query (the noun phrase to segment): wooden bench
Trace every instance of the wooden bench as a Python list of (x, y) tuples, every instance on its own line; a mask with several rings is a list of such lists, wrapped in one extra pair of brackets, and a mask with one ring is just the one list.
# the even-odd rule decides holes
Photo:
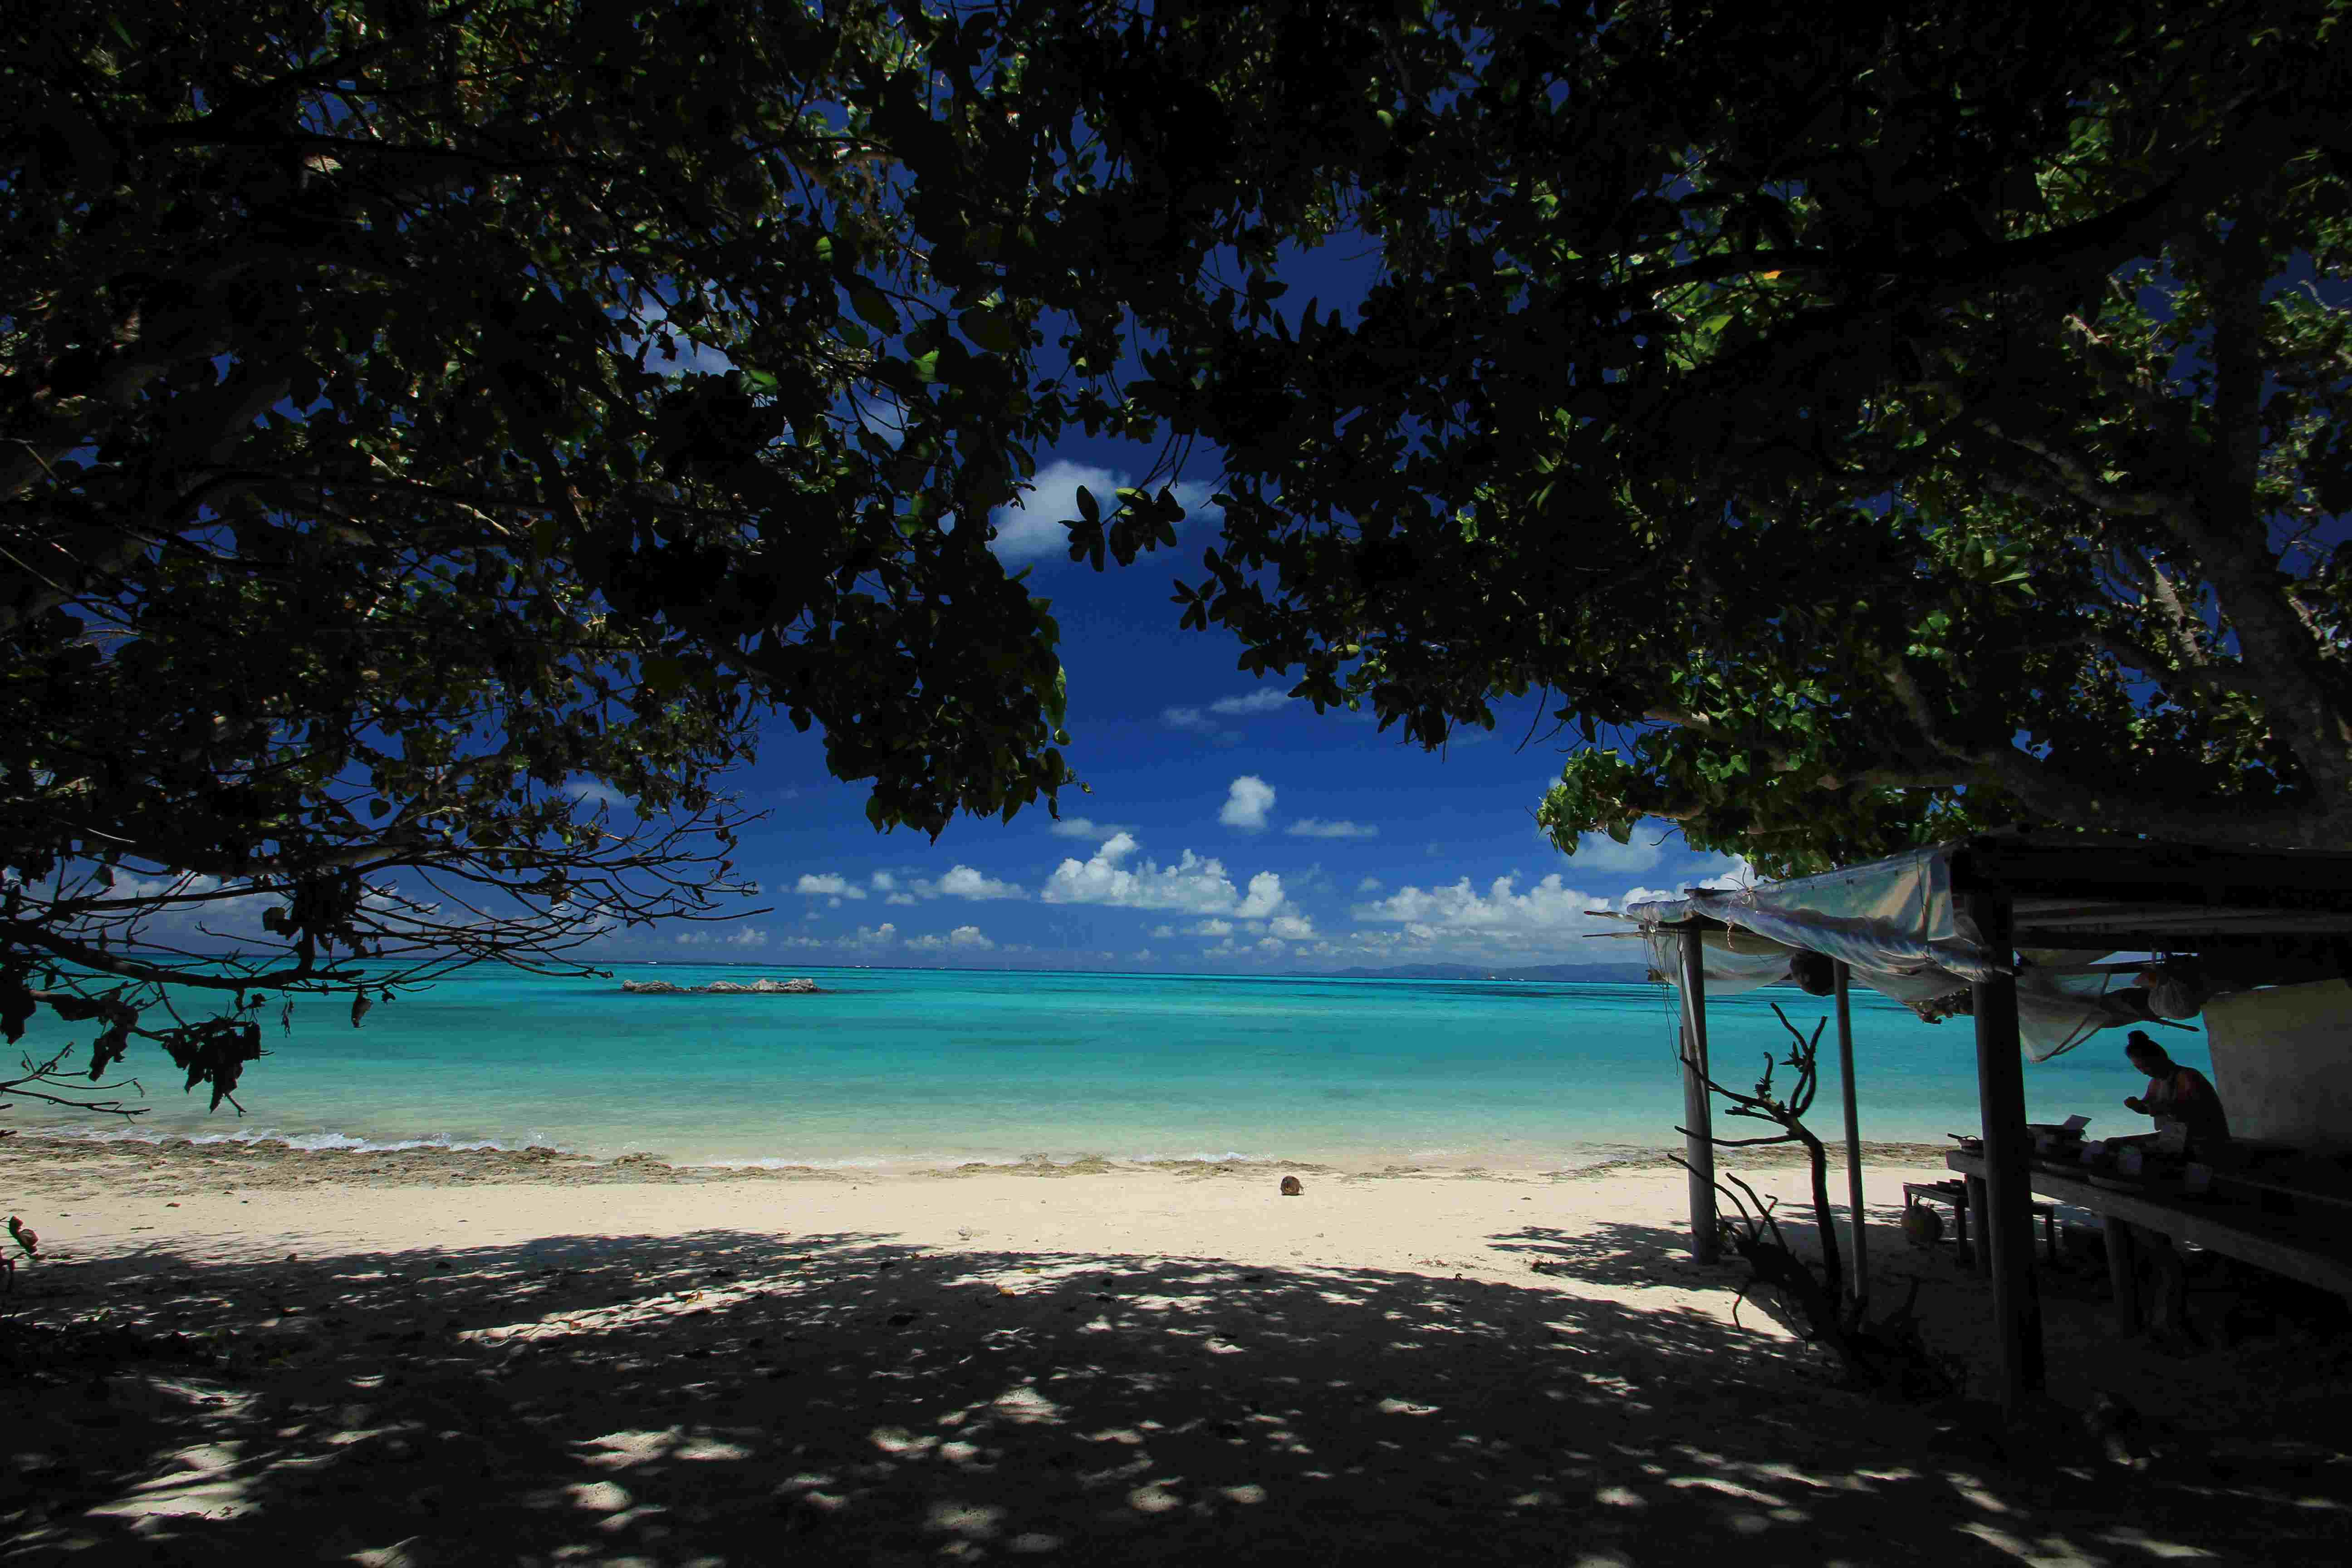
[[(1906, 1209), (1925, 1203), (1948, 1205), (1954, 1213), (1954, 1238), (1957, 1245), (1965, 1248), (1969, 1240), (1970, 1201), (1966, 1182), (1958, 1179), (1927, 1183), (1903, 1183)], [(2057, 1258), (2053, 1205), (2044, 1202), (2031, 1205), (2032, 1213), (2042, 1222), (2046, 1258), (2053, 1263)]]

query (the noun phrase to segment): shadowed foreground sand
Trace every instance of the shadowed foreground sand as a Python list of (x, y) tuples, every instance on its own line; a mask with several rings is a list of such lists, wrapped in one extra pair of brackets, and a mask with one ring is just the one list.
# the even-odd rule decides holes
[[(1820, 1362), (1750, 1304), (1731, 1319), (1738, 1267), (1698, 1269), (1673, 1227), (1676, 1174), (1309, 1181), (1306, 1198), (1276, 1198), (1272, 1173), (1117, 1173), (1047, 1184), (1017, 1175), (779, 1186), (190, 1191), (109, 1199), (76, 1182), (43, 1189), (17, 1165), (5, 1202), (52, 1201), (65, 1260), (27, 1269), (7, 1307), (19, 1349), (60, 1345), (73, 1360), (7, 1371), (0, 1563), (1679, 1563), (1708, 1562), (2115, 1563), (2339, 1560), (2347, 1540), (2343, 1357), (2324, 1343), (2266, 1340), (2183, 1362), (2107, 1342), (2091, 1293), (2053, 1287), (2054, 1392), (2078, 1403), (2104, 1384), (2140, 1391), (2152, 1415), (2119, 1465), (2071, 1417), (1997, 1437), (1979, 1405), (1895, 1410), (1836, 1389)], [(1924, 1274), (1937, 1337), (1978, 1351), (1984, 1291), (1946, 1257), (1905, 1249), (1881, 1210), (1882, 1289)], [(2248, 1391), (2250, 1370), (2303, 1392)]]

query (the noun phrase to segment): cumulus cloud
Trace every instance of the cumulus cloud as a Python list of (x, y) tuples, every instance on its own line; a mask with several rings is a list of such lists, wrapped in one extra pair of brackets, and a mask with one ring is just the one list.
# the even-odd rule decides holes
[(1674, 889), (1636, 887), (1629, 889), (1614, 907), (1622, 910), (1639, 903), (1680, 898), (1693, 889), (1725, 890), (1746, 889), (1758, 885), (1759, 880), (1748, 860), (1717, 857), (1729, 869), (1700, 879), (1683, 879)]
[(1266, 918), (1284, 906), (1285, 897), (1279, 875), (1270, 872), (1261, 872), (1252, 876), (1246, 895), (1236, 907), (1234, 912), (1240, 918), (1253, 920)]
[(987, 900), (1026, 898), (1025, 890), (1009, 882), (992, 878), (969, 866), (958, 864), (934, 884), (918, 883), (917, 890), (928, 897), (940, 897), (979, 900)]
[(794, 892), (806, 896), (852, 900), (864, 900), (867, 895), (866, 889), (856, 886), (838, 873), (803, 874), (795, 883)]
[(908, 939), (904, 945), (910, 949), (921, 951), (948, 951), (974, 952), (992, 951), (998, 945), (986, 936), (976, 925), (965, 925), (955, 928), (944, 935), (929, 935)]
[(885, 904), (908, 906), (918, 901), (913, 893), (901, 884), (893, 873), (887, 871), (876, 871), (870, 876), (869, 884), (874, 890), (883, 894)]
[(898, 942), (898, 931), (895, 924), (887, 921), (875, 928), (860, 927), (854, 936), (845, 939), (844, 945), (863, 949), (877, 949), (891, 946)]
[(1116, 825), (1098, 823), (1087, 817), (1065, 817), (1052, 822), (1048, 830), (1052, 836), (1098, 842), (1123, 829)]
[[(1106, 520), (1117, 506), (1116, 490), (1130, 482), (1129, 475), (1097, 466), (1056, 459), (1036, 473), (1018, 505), (995, 509), (990, 519), (998, 534), (991, 546), (1004, 563), (1017, 565), (1066, 557), (1069, 541), (1068, 531), (1060, 524), (1079, 515), (1076, 491), (1083, 486), (1094, 496)], [(1171, 487), (1176, 499), (1187, 510), (1188, 520), (1214, 521), (1223, 515), (1207, 486), (1194, 482), (1181, 482)]]
[(1466, 877), (1448, 887), (1403, 887), (1384, 900), (1356, 907), (1353, 917), (1363, 921), (1399, 924), (1418, 942), (1449, 936), (1511, 945), (1577, 936), (1611, 928), (1609, 923), (1586, 913), (1608, 902), (1568, 887), (1556, 872), (1521, 892), (1516, 877), (1496, 878), (1482, 894)]
[(1279, 915), (1267, 921), (1268, 933), (1272, 936), (1290, 941), (1301, 941), (1312, 939), (1316, 934), (1310, 920), (1300, 915)]
[(1620, 845), (1604, 834), (1588, 833), (1580, 836), (1571, 864), (1580, 873), (1587, 870), (1611, 875), (1635, 875), (1652, 869), (1664, 857), (1664, 847), (1657, 837), (1637, 830), (1629, 842)]
[(1039, 470), (1018, 505), (996, 509), (990, 516), (997, 535), (991, 547), (1006, 564), (1018, 565), (1066, 555), (1069, 540), (1062, 522), (1079, 516), (1076, 492), (1083, 487), (1094, 494), (1106, 515), (1115, 504), (1115, 491), (1124, 480), (1115, 470), (1058, 459)]
[(1376, 825), (1360, 825), (1349, 820), (1324, 820), (1308, 817), (1291, 824), (1283, 830), (1289, 836), (1327, 839), (1350, 839), (1377, 837), (1380, 830)]
[(1230, 937), (1235, 927), (1228, 921), (1212, 918), (1202, 921), (1192, 928), (1192, 934), (1207, 937)]
[(1276, 791), (1255, 775), (1243, 775), (1234, 779), (1230, 785), (1228, 797), (1220, 810), (1218, 820), (1223, 825), (1247, 831), (1263, 831), (1267, 825), (1267, 816), (1276, 801)]
[(1355, 889), (1358, 895), (1367, 895), (1380, 891), (1385, 885), (1380, 879), (1368, 875), (1361, 879)]
[(1087, 861), (1066, 858), (1049, 877), (1041, 897), (1048, 903), (1078, 903), (1147, 910), (1167, 910), (1200, 915), (1238, 915), (1244, 918), (1264, 918), (1284, 904), (1284, 895), (1278, 875), (1265, 871), (1251, 879), (1246, 897), (1235, 886), (1219, 859), (1201, 858), (1187, 848), (1175, 863), (1163, 866), (1139, 855), (1133, 836), (1121, 832), (1103, 843)]
[[(1013, 883), (989, 876), (971, 867), (959, 863), (938, 879), (905, 879), (887, 871), (872, 872), (867, 883), (874, 891), (883, 894), (886, 904), (910, 906), (919, 900), (946, 898), (982, 900), (1021, 899), (1028, 896), (1025, 890)], [(802, 891), (812, 891), (809, 883), (831, 881), (838, 879), (803, 879)], [(863, 897), (864, 893), (852, 889), (847, 896)], [(831, 891), (831, 888), (820, 887), (814, 890)]]

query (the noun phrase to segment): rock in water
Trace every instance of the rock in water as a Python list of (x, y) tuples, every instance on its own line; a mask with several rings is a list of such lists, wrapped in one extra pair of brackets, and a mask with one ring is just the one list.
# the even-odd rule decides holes
[(1290, 1196), (1303, 1195), (1303, 1184), (1297, 1176), (1285, 1176), (1281, 1181), (1279, 1189), (1282, 1195)]
[(630, 994), (672, 995), (708, 994), (824, 994), (812, 979), (800, 977), (782, 981), (763, 978), (750, 984), (719, 981), (706, 985), (688, 987), (660, 980), (636, 981), (624, 979), (621, 984), (624, 991)]

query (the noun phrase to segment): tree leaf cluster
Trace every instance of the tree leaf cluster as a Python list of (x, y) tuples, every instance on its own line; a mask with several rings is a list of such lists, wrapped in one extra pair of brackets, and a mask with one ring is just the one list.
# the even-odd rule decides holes
[[(1664, 0), (1578, 11), (1503, 3), (1405, 8), (1407, 26), (1314, 5), (1274, 9), (1354, 33), (1383, 64), (1310, 111), (1359, 132), (1318, 141), (1276, 94), (1226, 101), (1239, 160), (1264, 153), (1377, 243), (1378, 275), (1356, 310), (1267, 318), (1260, 282), (1159, 311), (1166, 340), (1133, 400), (1225, 455), (1223, 540), (1178, 596), (1187, 625), (1223, 626), (1320, 704), (1353, 697), (1423, 745), (1492, 720), (1495, 696), (1541, 693), (1570, 758), (1540, 816), (1561, 847), (1654, 816), (1773, 872), (1817, 868), (1977, 827), (2018, 824), (2275, 845), (2352, 845), (2352, 691), (2346, 661), (2347, 162), (2334, 108), (2352, 90), (2338, 5), (2242, 0), (2132, 7), (1933, 5), (1812, 18)], [(1212, 61), (1248, 62), (1270, 20), (1219, 21)]]

